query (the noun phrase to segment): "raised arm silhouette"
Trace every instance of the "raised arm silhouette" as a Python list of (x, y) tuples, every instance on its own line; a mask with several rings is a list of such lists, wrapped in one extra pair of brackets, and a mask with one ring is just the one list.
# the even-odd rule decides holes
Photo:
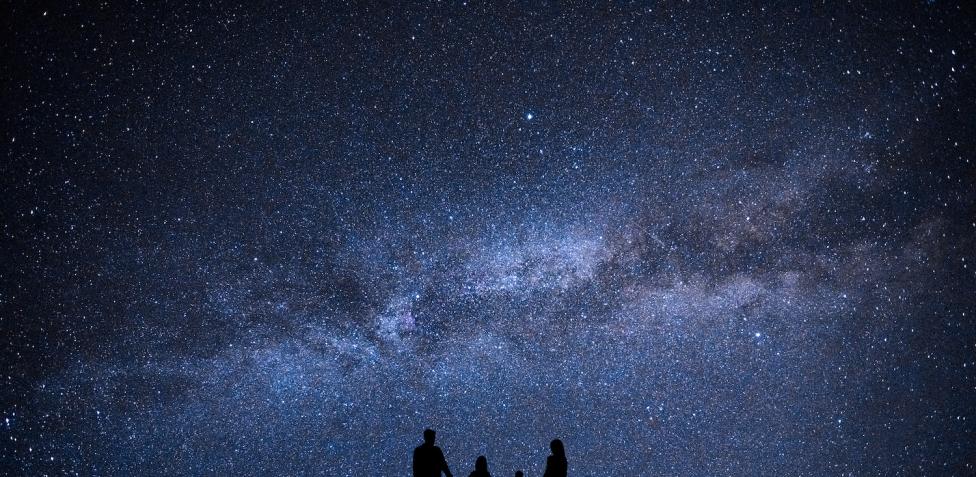
[(551, 442), (550, 447), (552, 454), (547, 459), (545, 471), (543, 477), (567, 477), (568, 469), (568, 464), (563, 443), (560, 439), (555, 439)]
[(468, 477), (491, 477), (488, 469), (488, 465), (486, 457), (482, 455), (477, 458), (475, 464), (475, 470), (470, 473)]
[(442, 450), (438, 447), (434, 445), (436, 434), (434, 430), (430, 429), (426, 429), (423, 434), (425, 443), (415, 448), (413, 455), (413, 477), (440, 477), (442, 472), (447, 477), (453, 477), (445, 460)]

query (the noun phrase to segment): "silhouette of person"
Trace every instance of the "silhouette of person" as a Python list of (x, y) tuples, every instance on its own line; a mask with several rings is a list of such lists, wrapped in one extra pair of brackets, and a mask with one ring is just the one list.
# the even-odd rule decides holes
[(553, 453), (547, 459), (546, 466), (543, 477), (567, 477), (568, 469), (568, 463), (566, 458), (565, 451), (562, 441), (558, 439), (554, 439), (550, 444), (550, 448)]
[(430, 429), (426, 429), (423, 434), (425, 443), (415, 448), (413, 456), (413, 477), (440, 477), (442, 472), (447, 477), (453, 477), (449, 469), (441, 449), (434, 445), (436, 434), (434, 430)]
[(524, 477), (524, 475), (523, 471), (519, 470), (521, 471), (516, 471), (515, 476), (516, 477)]
[(469, 477), (491, 477), (488, 469), (488, 465), (486, 457), (482, 455), (477, 458), (475, 465), (475, 470), (469, 474)]

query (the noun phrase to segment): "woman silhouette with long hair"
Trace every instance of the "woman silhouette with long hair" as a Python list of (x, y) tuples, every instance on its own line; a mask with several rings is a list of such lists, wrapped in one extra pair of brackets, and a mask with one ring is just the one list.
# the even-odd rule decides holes
[(567, 477), (568, 469), (568, 464), (563, 443), (560, 439), (555, 439), (550, 443), (550, 447), (552, 454), (547, 459), (545, 471), (543, 477)]
[(488, 465), (486, 457), (482, 455), (477, 458), (475, 465), (475, 470), (469, 474), (469, 477), (491, 477), (488, 471)]

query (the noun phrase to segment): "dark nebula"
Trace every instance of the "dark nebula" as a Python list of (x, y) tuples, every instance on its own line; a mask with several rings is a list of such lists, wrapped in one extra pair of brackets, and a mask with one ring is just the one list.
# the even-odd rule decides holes
[(423, 428), (432, 426), (455, 474), (464, 476), (484, 453), (495, 475), (540, 475), (553, 437), (565, 441), (571, 476), (972, 475), (976, 470), (976, 104), (974, 98), (975, 5), (940, 1), (754, 5), (750, 2), (649, 2), (571, 7), (564, 2), (351, 4), (127, 2), (13, 3), (3, 6), (0, 306), (2, 464), (9, 474), (406, 476)]

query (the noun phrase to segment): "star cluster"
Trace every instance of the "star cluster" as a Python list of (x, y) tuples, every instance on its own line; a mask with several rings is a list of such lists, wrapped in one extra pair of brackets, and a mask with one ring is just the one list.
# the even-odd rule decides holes
[(368, 4), (83, 2), (76, 5), (11, 4), (3, 24), (3, 244), (0, 299), (2, 465), (30, 475), (405, 475), (424, 427), (434, 427), (453, 471), (462, 476), (483, 453), (495, 475), (541, 475), (551, 438), (566, 442), (571, 475), (966, 475), (976, 472), (976, 325), (976, 190), (973, 64), (976, 24), (972, 6), (947, 2), (756, 6), (740, 2), (571, 4), (462, 2)]

